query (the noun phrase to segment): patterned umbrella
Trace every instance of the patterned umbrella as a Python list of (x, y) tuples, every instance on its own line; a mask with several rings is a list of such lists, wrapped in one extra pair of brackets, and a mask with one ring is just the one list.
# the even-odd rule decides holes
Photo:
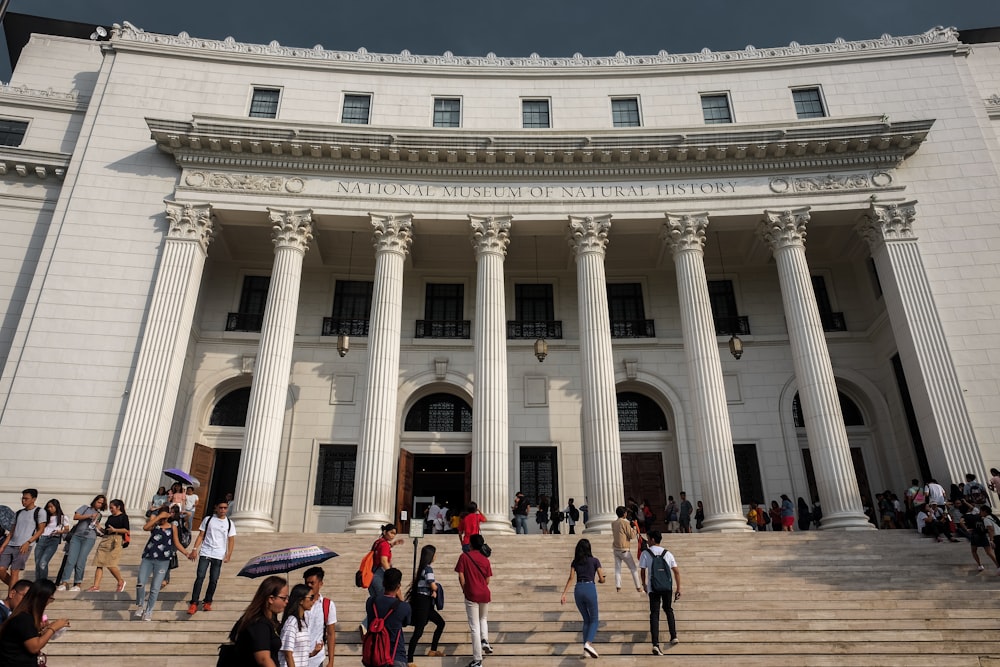
[(8, 531), (12, 529), (15, 518), (15, 512), (9, 507), (4, 505), (0, 505), (0, 526), (4, 531)]
[(279, 573), (286, 573), (292, 570), (318, 564), (337, 556), (338, 554), (327, 548), (315, 545), (281, 549), (262, 554), (250, 559), (237, 575), (250, 578), (254, 578)]
[(163, 471), (164, 475), (176, 481), (195, 487), (199, 487), (200, 483), (197, 478), (182, 470), (178, 469), (167, 469)]

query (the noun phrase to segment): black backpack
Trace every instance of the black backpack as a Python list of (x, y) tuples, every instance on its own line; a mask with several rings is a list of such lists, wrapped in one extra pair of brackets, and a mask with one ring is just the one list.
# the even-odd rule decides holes
[(669, 593), (672, 589), (672, 572), (665, 559), (668, 550), (664, 549), (660, 554), (654, 554), (651, 549), (647, 549), (651, 557), (651, 563), (649, 568), (650, 584), (650, 588), (652, 592), (661, 593)]
[(569, 515), (571, 519), (575, 522), (579, 520), (580, 514), (578, 508), (574, 505), (569, 505)]

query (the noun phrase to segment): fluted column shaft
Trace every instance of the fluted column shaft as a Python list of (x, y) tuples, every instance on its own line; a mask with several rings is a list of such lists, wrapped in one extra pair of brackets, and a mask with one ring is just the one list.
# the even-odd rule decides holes
[(410, 215), (399, 216), (371, 214), (376, 261), (369, 331), (369, 351), (361, 428), (356, 469), (352, 515), (347, 528), (348, 532), (377, 533), (380, 525), (395, 521), (394, 512), (398, 457), (396, 451), (397, 428), (396, 411), (398, 393), (404, 260), (412, 242), (412, 219)]
[(470, 216), (477, 272), (474, 351), (474, 379), (475, 395), (472, 430), (472, 469), (471, 494), (488, 521), (483, 525), (484, 532), (513, 533), (509, 518), (509, 440), (506, 323), (504, 280), (504, 261), (509, 240), (511, 217), (492, 217)]
[(569, 216), (569, 242), (576, 255), (580, 336), (580, 363), (582, 379), (582, 447), (585, 491), (590, 510), (590, 517), (585, 532), (610, 532), (610, 524), (616, 517), (614, 511), (624, 498), (620, 440), (617, 416), (617, 402), (604, 261), (611, 215), (595, 217)]
[(107, 491), (110, 496), (121, 498), (129, 509), (145, 506), (160, 480), (175, 406), (206, 257), (207, 249), (214, 233), (209, 205), (179, 204), (166, 200), (166, 213), (169, 226), (144, 332)]
[(805, 254), (806, 224), (809, 218), (808, 207), (784, 211), (766, 211), (758, 232), (769, 245), (776, 262), (798, 389), (823, 515), (822, 528), (827, 529), (872, 529), (863, 511), (849, 444), (840, 405), (835, 379)]
[(889, 205), (873, 204), (858, 229), (869, 244), (878, 273), (889, 318), (916, 412), (919, 430), (933, 475), (945, 486), (963, 481), (965, 473), (973, 473), (983, 480), (985, 468), (941, 321), (913, 228), (916, 201)]
[(249, 401), (245, 436), (235, 491), (236, 513), (233, 518), (239, 520), (241, 531), (262, 532), (275, 530), (273, 515), (278, 464), (289, 383), (303, 261), (313, 236), (312, 210), (290, 210), (269, 208), (275, 254)]
[(711, 531), (733, 531), (746, 532), (749, 528), (743, 515), (723, 376), (704, 264), (705, 231), (709, 223), (707, 213), (676, 215), (668, 213), (662, 237), (673, 252), (678, 288), (682, 331), (689, 382), (689, 388), (702, 490), (706, 511), (704, 529)]

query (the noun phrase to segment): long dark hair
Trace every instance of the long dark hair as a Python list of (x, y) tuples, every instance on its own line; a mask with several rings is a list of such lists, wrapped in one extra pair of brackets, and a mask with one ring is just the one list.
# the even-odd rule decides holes
[(283, 588), (287, 587), (287, 581), (284, 577), (268, 576), (259, 586), (252, 600), (240, 618), (233, 636), (234, 639), (249, 623), (262, 618), (267, 618), (266, 612), (269, 599), (278, 596)]
[(296, 584), (292, 589), (289, 596), (282, 621), (282, 627), (288, 622), (290, 618), (295, 618), (298, 624), (298, 630), (302, 630), (302, 619), (305, 612), (302, 606), (303, 600), (312, 593), (310, 587), (304, 584)]
[(110, 501), (109, 506), (113, 506), (119, 508), (123, 516), (127, 516), (124, 503), (121, 499), (114, 499)]
[(59, 499), (53, 498), (46, 503), (45, 508), (47, 509), (48, 505), (52, 505), (54, 507), (55, 511), (54, 515), (57, 519), (57, 527), (61, 528), (64, 518), (64, 514)]
[(572, 564), (575, 566), (581, 566), (583, 565), (592, 558), (592, 549), (590, 541), (585, 538), (579, 540), (576, 546), (574, 558)]
[(103, 494), (99, 494), (95, 496), (90, 505), (91, 508), (98, 509), (95, 506), (98, 500), (103, 500), (101, 509), (107, 509), (107, 497)]
[(417, 593), (418, 583), (423, 574), (425, 569), (430, 565), (433, 560), (436, 553), (436, 549), (432, 544), (427, 544), (421, 550), (419, 563), (415, 571), (413, 579), (409, 588), (406, 593), (405, 598), (408, 602)]
[(55, 583), (48, 579), (42, 579), (33, 582), (21, 601), (15, 608), (12, 613), (0, 628), (0, 634), (5, 630), (8, 623), (16, 616), (23, 614), (27, 614), (32, 616), (36, 630), (40, 631), (42, 627), (44, 611), (56, 589)]

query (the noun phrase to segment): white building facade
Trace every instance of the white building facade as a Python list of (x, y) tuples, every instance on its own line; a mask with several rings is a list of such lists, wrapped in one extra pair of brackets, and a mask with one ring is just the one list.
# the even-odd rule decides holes
[(390, 55), (253, 45), (147, 33), (125, 23), (104, 43), (35, 34), (0, 94), (0, 200), (8, 236), (0, 263), (0, 440), (6, 450), (4, 496), (30, 485), (71, 504), (103, 491), (143, 508), (169, 466), (189, 469), (202, 480), (202, 502), (235, 493), (236, 517), (248, 531), (367, 531), (438, 501), (479, 503), (493, 531), (508, 531), (513, 492), (588, 505), (591, 531), (604, 530), (625, 497), (647, 498), (655, 510), (681, 491), (705, 504), (706, 530), (744, 530), (744, 505), (788, 495), (822, 502), (826, 528), (867, 529), (864, 507), (884, 488), (901, 493), (913, 476), (957, 484), (969, 471), (982, 479), (1000, 456), (997, 417), (1000, 242), (1000, 45), (965, 44), (952, 29), (865, 41), (716, 53), (564, 59)]

